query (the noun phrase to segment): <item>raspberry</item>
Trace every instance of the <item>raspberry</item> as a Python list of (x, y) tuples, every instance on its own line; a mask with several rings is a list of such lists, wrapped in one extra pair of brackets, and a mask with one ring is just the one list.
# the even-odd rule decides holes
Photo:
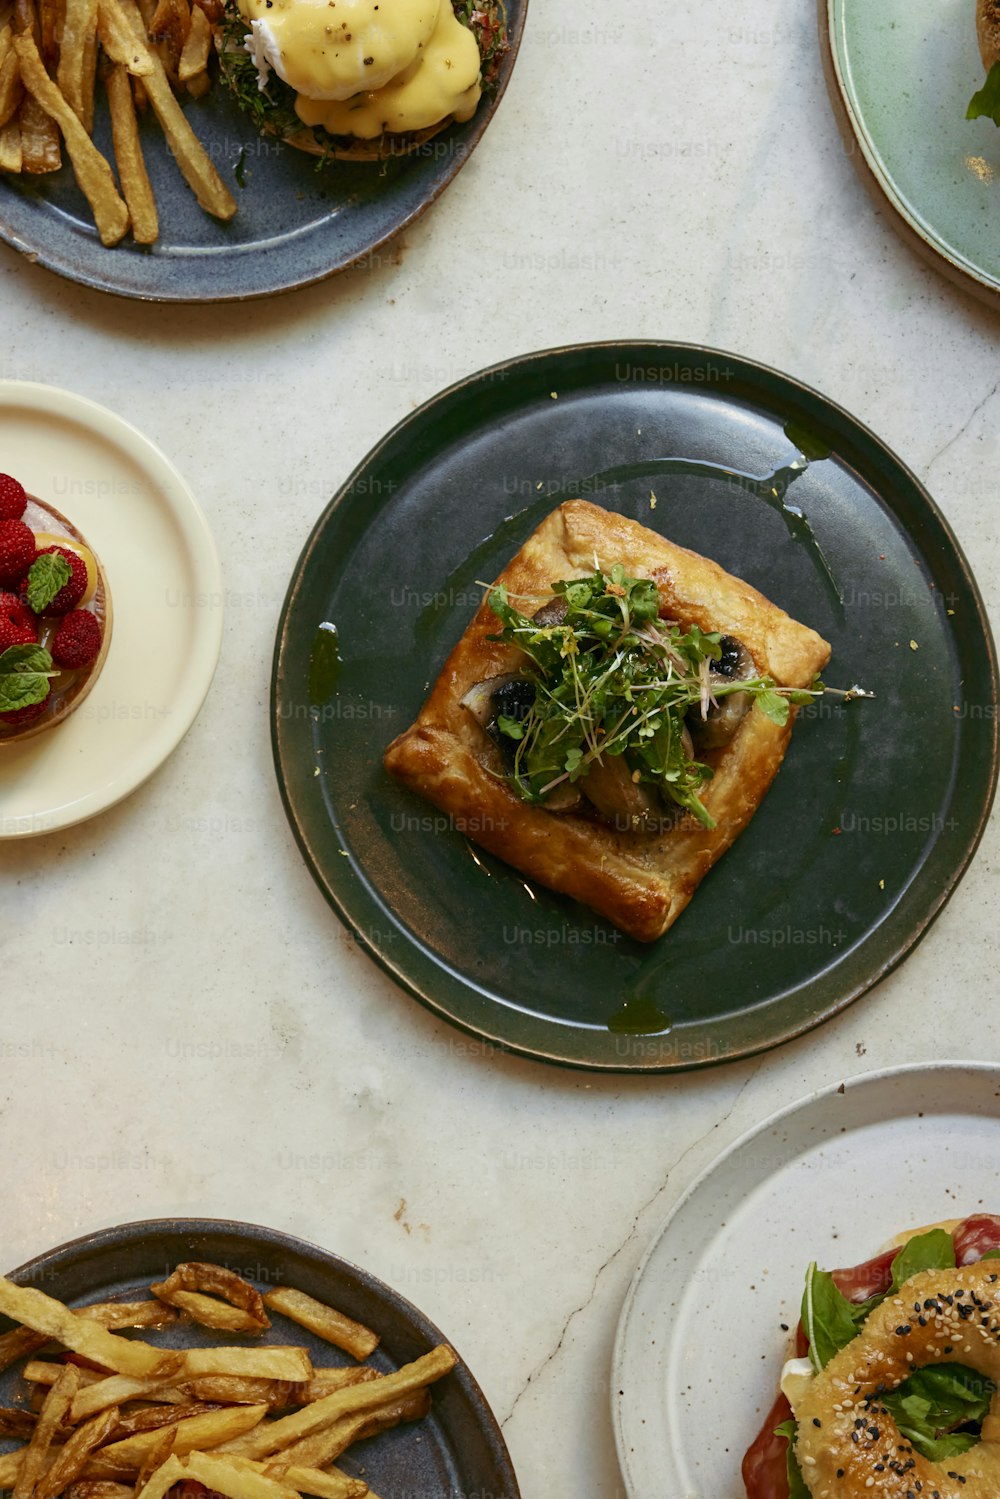
[(23, 486), (19, 481), (7, 474), (0, 474), (0, 520), (20, 519), (23, 515), (27, 502), (27, 496)]
[(20, 709), (0, 713), (0, 722), (8, 726), (19, 727), (32, 721), (40, 716), (48, 706), (48, 697), (41, 702), (27, 706)]
[(1, 519), (0, 524), (0, 583), (18, 583), (34, 560), (36, 553), (34, 533), (20, 519)]
[[(76, 608), (86, 591), (87, 583), (87, 572), (86, 565), (78, 554), (67, 548), (58, 546), (50, 546), (37, 552), (37, 556), (52, 554), (61, 555), (71, 567), (71, 578), (43, 611), (45, 615), (67, 614)], [(26, 577), (21, 584), (22, 596), (26, 591), (27, 581)]]
[(101, 627), (94, 614), (85, 610), (74, 610), (62, 620), (51, 646), (51, 652), (54, 663), (63, 669), (76, 669), (90, 664), (99, 653), (102, 637)]
[(11, 646), (36, 642), (38, 638), (35, 617), (24, 605), (18, 596), (12, 593), (0, 593), (0, 653)]

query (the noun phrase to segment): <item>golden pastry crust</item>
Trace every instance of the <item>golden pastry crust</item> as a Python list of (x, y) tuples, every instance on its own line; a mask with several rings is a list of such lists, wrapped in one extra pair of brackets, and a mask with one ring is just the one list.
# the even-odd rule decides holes
[[(581, 813), (555, 813), (523, 801), (504, 779), (498, 752), (461, 700), (476, 683), (523, 669), (525, 656), (514, 646), (487, 638), (498, 633), (500, 623), (485, 599), (448, 660), (415, 723), (388, 747), (384, 763), (392, 775), (448, 813), (455, 827), (532, 879), (582, 902), (640, 941), (653, 941), (679, 917), (703, 877), (749, 822), (781, 765), (793, 723), (780, 728), (754, 706), (726, 747), (702, 756), (715, 772), (700, 797), (717, 826), (709, 831), (688, 816), (667, 832), (626, 832)], [(659, 588), (662, 612), (682, 624), (731, 635), (744, 642), (761, 672), (783, 687), (807, 687), (830, 658), (827, 642), (712, 561), (676, 545), (635, 522), (579, 499), (563, 503), (536, 529), (498, 579), (528, 614), (552, 597), (551, 583), (623, 564), (628, 576), (653, 578)]]

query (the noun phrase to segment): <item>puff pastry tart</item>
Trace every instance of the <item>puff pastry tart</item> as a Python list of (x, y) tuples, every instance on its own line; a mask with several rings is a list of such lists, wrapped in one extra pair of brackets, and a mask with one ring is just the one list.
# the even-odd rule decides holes
[(415, 723), (389, 746), (384, 761), (391, 774), (449, 814), (455, 827), (535, 881), (582, 902), (640, 941), (656, 940), (678, 919), (703, 877), (749, 822), (782, 764), (796, 708), (831, 655), (825, 640), (715, 563), (673, 543), (635, 522), (582, 500), (571, 500), (547, 517), (506, 567), (450, 656)]

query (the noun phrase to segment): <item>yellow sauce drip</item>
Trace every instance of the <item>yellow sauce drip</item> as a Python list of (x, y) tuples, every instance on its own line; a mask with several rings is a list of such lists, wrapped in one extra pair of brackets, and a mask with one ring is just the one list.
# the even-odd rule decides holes
[(380, 89), (410, 66), (435, 32), (440, 0), (238, 0), (241, 13), (252, 25), (255, 48), (291, 87), (316, 99), (347, 100), (363, 89)]
[(435, 29), (418, 56), (401, 74), (381, 88), (360, 92), (347, 101), (320, 100), (300, 93), (295, 105), (299, 117), (308, 125), (322, 125), (333, 134), (373, 139), (385, 132), (423, 131), (452, 116), (461, 121), (471, 118), (481, 97), (480, 56), (475, 36), (455, 16), (450, 0), (440, 0)]

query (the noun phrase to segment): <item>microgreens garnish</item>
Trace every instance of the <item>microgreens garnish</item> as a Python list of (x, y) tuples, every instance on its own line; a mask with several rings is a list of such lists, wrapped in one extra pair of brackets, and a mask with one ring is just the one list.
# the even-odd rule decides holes
[[(693, 814), (707, 829), (716, 825), (698, 795), (714, 771), (693, 756), (684, 718), (694, 709), (703, 714), (729, 693), (747, 693), (774, 723), (785, 725), (792, 704), (805, 704), (826, 690), (818, 680), (810, 691), (780, 688), (769, 677), (733, 678), (710, 673), (711, 663), (721, 659), (723, 635), (659, 618), (660, 596), (653, 580), (630, 578), (619, 563), (609, 572), (551, 584), (553, 593), (566, 604), (564, 618), (548, 625), (517, 608), (503, 585), (492, 589), (488, 603), (504, 627), (496, 639), (516, 645), (529, 658), (536, 696), (523, 718), (499, 717), (496, 728), (515, 745), (510, 779), (523, 800), (543, 803), (557, 787), (580, 780), (596, 760), (623, 755), (632, 780), (657, 788), (667, 807), (674, 804)], [(541, 601), (517, 599), (532, 609)]]

